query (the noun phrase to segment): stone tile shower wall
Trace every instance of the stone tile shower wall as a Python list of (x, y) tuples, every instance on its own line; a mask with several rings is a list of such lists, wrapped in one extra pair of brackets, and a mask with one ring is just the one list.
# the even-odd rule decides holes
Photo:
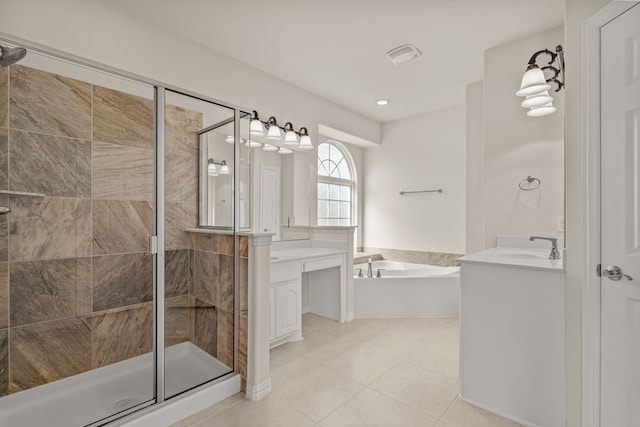
[[(0, 395), (13, 393), (152, 351), (152, 258), (148, 251), (148, 237), (152, 231), (153, 173), (153, 105), (151, 100), (26, 67), (16, 65), (0, 69), (0, 190), (43, 193), (45, 198), (0, 194), (0, 206), (9, 206), (12, 213), (0, 216)], [(166, 114), (166, 307), (165, 334), (166, 346), (191, 340), (233, 367), (233, 308), (228, 289), (212, 291), (221, 298), (210, 302), (210, 295), (197, 294), (195, 280), (213, 269), (201, 258), (202, 273), (194, 266), (195, 251), (184, 228), (197, 226), (197, 130), (202, 127), (202, 114), (167, 105)], [(227, 259), (215, 264), (214, 274), (226, 269)], [(211, 304), (215, 307), (215, 323), (211, 323)], [(215, 350), (210, 336), (215, 329)]]

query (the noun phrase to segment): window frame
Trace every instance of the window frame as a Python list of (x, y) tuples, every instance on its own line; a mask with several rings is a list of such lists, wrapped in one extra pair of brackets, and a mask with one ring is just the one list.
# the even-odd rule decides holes
[[(350, 195), (350, 223), (348, 226), (357, 226), (357, 175), (354, 161), (349, 150), (343, 144), (338, 141), (332, 140), (327, 140), (318, 145), (318, 151), (317, 160), (319, 166), (320, 160), (319, 147), (323, 144), (327, 144), (334, 147), (339, 151), (347, 165), (352, 179), (333, 177), (320, 174), (320, 168), (318, 167), (316, 191), (316, 222), (318, 226), (327, 227), (336, 226), (327, 224), (319, 225), (319, 203), (320, 199), (318, 189), (318, 184), (323, 183), (345, 186), (349, 187)], [(322, 218), (325, 219), (332, 219), (330, 218)]]

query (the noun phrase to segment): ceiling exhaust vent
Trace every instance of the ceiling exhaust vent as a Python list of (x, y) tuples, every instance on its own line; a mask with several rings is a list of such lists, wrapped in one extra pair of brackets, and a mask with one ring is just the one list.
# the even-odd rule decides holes
[(421, 52), (418, 48), (411, 44), (407, 44), (395, 48), (390, 50), (386, 54), (387, 58), (396, 66), (403, 65), (412, 61), (416, 59), (421, 56)]

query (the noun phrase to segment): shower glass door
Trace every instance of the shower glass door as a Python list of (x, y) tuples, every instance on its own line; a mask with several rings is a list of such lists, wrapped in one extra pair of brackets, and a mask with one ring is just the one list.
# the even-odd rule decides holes
[[(234, 371), (235, 318), (234, 229), (234, 192), (235, 150), (234, 137), (235, 109), (167, 90), (164, 105), (164, 264), (165, 319), (164, 324), (164, 388), (165, 398), (169, 398)], [(193, 233), (185, 230), (199, 228), (199, 206), (206, 212), (203, 216), (210, 218), (216, 227), (209, 233)], [(224, 127), (224, 132), (211, 130), (220, 126)]]
[[(148, 246), (155, 214), (154, 167), (154, 87), (30, 51), (21, 62), (0, 69), (0, 205), (11, 210), (0, 216), (0, 397), (0, 425), (79, 426), (104, 423), (112, 418), (154, 403), (153, 310), (153, 258)], [(42, 403), (51, 409), (22, 411), (19, 418), (11, 419), (13, 412)]]

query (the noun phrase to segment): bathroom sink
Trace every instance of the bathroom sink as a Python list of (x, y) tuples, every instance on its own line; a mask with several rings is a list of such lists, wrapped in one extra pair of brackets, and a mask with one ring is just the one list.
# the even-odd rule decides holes
[(522, 252), (503, 252), (499, 255), (506, 258), (519, 259), (526, 260), (541, 259), (545, 259), (545, 257), (537, 254)]

